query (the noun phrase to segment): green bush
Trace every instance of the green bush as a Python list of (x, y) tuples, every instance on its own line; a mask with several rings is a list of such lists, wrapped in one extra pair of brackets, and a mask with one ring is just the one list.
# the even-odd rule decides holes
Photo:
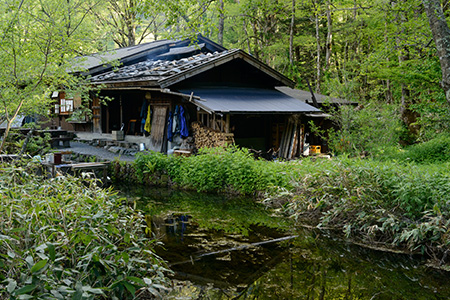
[(145, 219), (141, 213), (132, 209), (111, 191), (98, 188), (95, 182), (87, 182), (73, 177), (59, 177), (47, 180), (32, 175), (28, 165), (1, 165), (0, 170), (0, 278), (1, 282), (0, 298), (21, 299), (134, 299), (135, 295), (145, 291), (157, 295), (163, 290), (166, 278), (162, 260), (153, 253), (151, 247), (155, 241), (147, 238)]
[(311, 221), (316, 225), (339, 228), (348, 235), (361, 235), (364, 239), (396, 244), (406, 244), (409, 249), (444, 253), (448, 249), (450, 229), (448, 219), (450, 219), (450, 175), (448, 171), (449, 164), (426, 166), (411, 164), (401, 164), (394, 162), (383, 162), (367, 159), (366, 160), (343, 158), (319, 161), (303, 160), (299, 169), (295, 180), (296, 188), (289, 197), (290, 203), (286, 208), (287, 212), (298, 219), (307, 216), (314, 216)]
[(139, 154), (133, 164), (139, 182), (144, 183), (148, 177), (153, 175), (160, 176), (164, 173), (168, 175), (172, 183), (176, 184), (183, 188), (209, 192), (228, 191), (244, 194), (250, 194), (261, 191), (264, 191), (272, 187), (279, 186), (285, 187), (289, 185), (290, 179), (286, 172), (287, 165), (260, 160), (255, 160), (248, 150), (234, 147), (220, 148), (200, 149), (198, 155), (187, 157), (181, 157), (167, 156), (160, 153), (151, 152)]
[(311, 124), (313, 131), (322, 136), (327, 142), (331, 150), (335, 154), (349, 154), (353, 156), (358, 156), (365, 151), (374, 156), (378, 156), (386, 147), (398, 147), (400, 137), (405, 131), (402, 125), (397, 111), (393, 105), (376, 105), (372, 103), (366, 106), (353, 107), (351, 106), (343, 106), (338, 110), (332, 113), (331, 119), (335, 125), (337, 129), (333, 128), (326, 131), (321, 130), (313, 124)]
[(170, 169), (171, 169), (170, 165), (172, 161), (172, 158), (158, 152), (151, 151), (147, 152), (141, 152), (136, 155), (136, 160), (132, 163), (136, 173), (136, 176), (139, 182), (144, 183), (146, 178), (151, 175), (157, 172), (160, 174), (167, 174)]
[(446, 162), (450, 161), (450, 134), (442, 134), (429, 141), (407, 147), (405, 152), (399, 157), (405, 160), (409, 160), (421, 164), (430, 164), (437, 163)]
[(200, 149), (199, 155), (188, 157), (182, 160), (179, 165), (179, 171), (173, 180), (183, 186), (189, 188), (199, 191), (233, 191), (244, 194), (249, 194), (266, 190), (275, 186), (287, 186), (290, 180), (284, 171), (286, 167), (276, 163), (260, 160), (255, 160), (248, 150), (234, 147), (224, 148)]

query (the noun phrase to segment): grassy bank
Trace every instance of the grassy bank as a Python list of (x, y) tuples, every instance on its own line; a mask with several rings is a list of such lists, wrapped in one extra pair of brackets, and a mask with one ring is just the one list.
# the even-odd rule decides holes
[(438, 260), (445, 260), (450, 241), (449, 237), (450, 215), (450, 176), (448, 171), (449, 163), (441, 160), (439, 164), (422, 164), (410, 158), (412, 152), (396, 154), (397, 159), (379, 160), (340, 157), (322, 160), (306, 159), (288, 162), (272, 162), (254, 159), (245, 149), (230, 148), (203, 150), (197, 156), (187, 157), (169, 157), (155, 153), (140, 155), (132, 165), (116, 164), (117, 171), (126, 168), (133, 176), (121, 179), (129, 179), (146, 184), (167, 184), (180, 188), (211, 192), (220, 192), (252, 194), (269, 203), (282, 205), (283, 211), (287, 216), (296, 218), (300, 223), (318, 227), (335, 229), (349, 237), (367, 244), (424, 253)]
[(146, 293), (158, 294), (165, 282), (164, 269), (161, 259), (153, 254), (151, 246), (154, 241), (146, 237), (146, 225), (144, 216), (131, 208), (111, 191), (98, 188), (94, 182), (70, 177), (60, 177), (49, 179), (34, 175), (37, 166), (26, 163), (0, 165), (0, 299), (134, 299), (135, 295)]
[(433, 257), (439, 257), (447, 251), (449, 242), (450, 192), (450, 177), (448, 171), (448, 164), (433, 165), (400, 164), (396, 162), (382, 162), (369, 160), (347, 159), (336, 159), (329, 161), (303, 161), (296, 177), (295, 188), (291, 190), (286, 211), (297, 219), (310, 221), (313, 226), (336, 228), (343, 232), (349, 237), (360, 239), (366, 243), (385, 245), (426, 253)]

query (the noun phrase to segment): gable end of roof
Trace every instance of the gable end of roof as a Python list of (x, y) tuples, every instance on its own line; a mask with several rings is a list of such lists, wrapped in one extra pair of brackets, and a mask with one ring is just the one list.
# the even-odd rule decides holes
[(287, 86), (292, 87), (296, 86), (294, 82), (282, 74), (243, 51), (239, 49), (235, 49), (229, 51), (225, 54), (199, 65), (184, 71), (177, 74), (172, 75), (162, 79), (158, 82), (161, 87), (164, 88), (168, 87), (182, 81), (199, 74), (218, 66), (222, 65), (230, 61), (237, 59), (242, 59), (254, 67), (279, 81)]

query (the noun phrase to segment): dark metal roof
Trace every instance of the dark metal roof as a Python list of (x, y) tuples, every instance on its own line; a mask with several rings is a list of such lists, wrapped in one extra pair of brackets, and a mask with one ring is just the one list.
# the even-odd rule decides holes
[[(306, 103), (313, 104), (311, 92), (292, 88), (287, 86), (280, 86), (275, 88), (277, 89), (277, 90), (289, 96), (300, 100)], [(358, 103), (348, 101), (348, 100), (337, 98), (332, 97), (316, 93), (314, 93), (314, 95), (317, 101), (317, 103), (321, 104), (325, 103), (336, 104), (356, 104)]]
[(120, 48), (114, 50), (92, 54), (75, 58), (78, 64), (82, 67), (86, 69), (92, 69), (96, 67), (101, 66), (106, 63), (111, 61), (123, 59), (143, 52), (164, 46), (167, 46), (176, 41), (169, 40), (160, 40), (162, 41), (157, 41), (128, 47)]
[(202, 44), (198, 44), (190, 46), (183, 47), (171, 48), (168, 53), (164, 53), (156, 57), (157, 59), (161, 59), (166, 58), (172, 56), (182, 55), (189, 54), (193, 55), (195, 51), (196, 52), (199, 52), (205, 48), (205, 43), (200, 43)]
[(193, 96), (200, 96), (202, 101), (192, 100), (199, 106), (211, 112), (222, 113), (303, 113), (320, 112), (320, 110), (303, 102), (272, 89), (229, 87), (209, 87), (207, 88), (197, 88), (181, 90), (180, 92), (189, 95), (193, 92)]

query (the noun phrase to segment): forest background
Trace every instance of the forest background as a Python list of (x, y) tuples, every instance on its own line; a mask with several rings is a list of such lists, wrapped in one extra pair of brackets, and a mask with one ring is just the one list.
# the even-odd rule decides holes
[[(341, 131), (328, 133), (330, 146), (336, 152), (378, 152), (383, 149), (430, 140), (449, 130), (449, 107), (445, 94), (445, 78), (442, 73), (438, 54), (426, 12), (439, 5), (439, 1), (400, 0), (396, 1), (374, 0), (178, 0), (169, 1), (137, 0), (101, 1), (95, 0), (39, 1), (14, 0), (1, 2), (0, 49), (0, 61), (3, 67), (0, 73), (0, 86), (1, 120), (10, 123), (19, 114), (41, 113), (47, 109), (49, 91), (64, 85), (68, 90), (81, 88), (80, 79), (67, 74), (74, 57), (165, 38), (193, 37), (199, 33), (229, 48), (241, 48), (297, 82), (297, 88), (308, 89), (308, 80), (315, 92), (359, 103), (358, 109), (348, 108), (333, 113), (334, 120), (341, 127)], [(449, 3), (445, 0), (441, 7), (445, 15), (449, 13)]]
[[(308, 89), (308, 80), (316, 92), (358, 103), (358, 107), (344, 106), (338, 111), (328, 111), (340, 130), (328, 132), (315, 131), (324, 136), (335, 154), (346, 153), (355, 156), (365, 153), (376, 159), (354, 159), (341, 155), (331, 160), (304, 160), (280, 163), (256, 160), (244, 149), (203, 150), (196, 156), (175, 159), (159, 154), (140, 155), (132, 166), (115, 161), (116, 170), (135, 168), (136, 181), (142, 183), (161, 175), (168, 176), (175, 187), (205, 191), (218, 191), (257, 195), (270, 205), (282, 205), (284, 214), (314, 227), (337, 229), (354, 239), (369, 245), (386, 246), (425, 254), (433, 259), (434, 264), (448, 269), (450, 245), (450, 133), (449, 129), (450, 67), (450, 32), (444, 18), (449, 14), (449, 2), (436, 0), (174, 0), (170, 1), (154, 0), (0, 0), (0, 123), (7, 122), (7, 131), (18, 115), (46, 114), (51, 100), (49, 95), (63, 86), (67, 92), (88, 95), (85, 79), (74, 75), (74, 57), (165, 38), (195, 37), (199, 33), (229, 48), (241, 48), (294, 80), (300, 89)], [(100, 190), (93, 181), (89, 188), (79, 178), (65, 177), (47, 181), (35, 175), (33, 162), (0, 165), (1, 200), (0, 211), (0, 296), (29, 299), (40, 294), (52, 299), (93, 299), (97, 294), (109, 299), (134, 298), (137, 288), (157, 295), (166, 285), (163, 264), (148, 248), (147, 228), (141, 213), (134, 211), (110, 190)], [(152, 258), (155, 265), (139, 264)]]

